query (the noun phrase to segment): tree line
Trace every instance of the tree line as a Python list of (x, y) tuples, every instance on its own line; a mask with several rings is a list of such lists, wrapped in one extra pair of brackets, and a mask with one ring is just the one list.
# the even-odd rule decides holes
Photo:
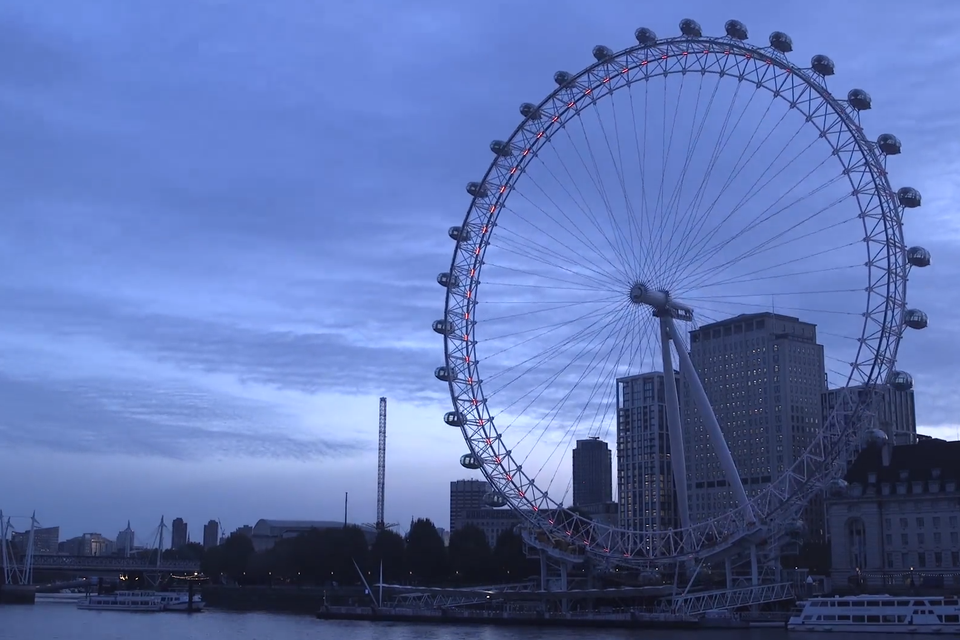
[(363, 531), (356, 526), (308, 531), (295, 537), (280, 539), (269, 550), (256, 552), (249, 537), (235, 533), (218, 546), (204, 551), (200, 560), (203, 573), (211, 578), (244, 585), (291, 584), (306, 586), (361, 584), (358, 568), (371, 583), (378, 581), (382, 565), (383, 581), (388, 584), (413, 584), (425, 586), (461, 586), (523, 581), (539, 573), (539, 565), (525, 556), (521, 537), (512, 530), (504, 531), (491, 549), (483, 530), (469, 525), (454, 531), (447, 547), (433, 522), (428, 519), (417, 519), (405, 537), (391, 530), (378, 531), (373, 543), (369, 544)]

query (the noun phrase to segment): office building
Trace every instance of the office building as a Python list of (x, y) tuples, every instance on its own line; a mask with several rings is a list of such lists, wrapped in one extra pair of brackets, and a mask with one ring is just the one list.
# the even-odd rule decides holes
[[(858, 431), (863, 432), (871, 428), (878, 428), (885, 432), (890, 442), (896, 445), (915, 444), (917, 440), (917, 429), (914, 396), (913, 389), (895, 389), (888, 385), (877, 385), (871, 394), (866, 387), (861, 386), (832, 389), (824, 392), (822, 401), (823, 417), (824, 422), (839, 408), (839, 415), (852, 415), (858, 406), (869, 407), (869, 416), (859, 417)], [(864, 445), (858, 441), (847, 461), (849, 465), (853, 462)]]
[(207, 549), (218, 546), (219, 542), (219, 524), (217, 520), (211, 520), (203, 527), (203, 545), (205, 549)]
[[(768, 312), (741, 315), (702, 327), (690, 332), (691, 358), (722, 430), (748, 497), (758, 495), (773, 479), (781, 477), (803, 453), (821, 426), (823, 393), (826, 389), (823, 346), (817, 343), (816, 326), (793, 317)], [(682, 370), (683, 394), (684, 437), (692, 522), (702, 522), (730, 511), (736, 504), (691, 393), (690, 381)], [(823, 529), (823, 510), (814, 508), (803, 516), (813, 529)]]
[(450, 481), (450, 530), (451, 534), (464, 524), (467, 511), (475, 511), (485, 507), (484, 496), (491, 490), (487, 481), (471, 479)]
[(80, 536), (69, 539), (59, 544), (59, 552), (65, 555), (86, 556), (103, 556), (112, 555), (115, 551), (115, 543), (111, 540), (103, 536), (99, 533), (85, 533)]
[(514, 528), (521, 523), (521, 516), (512, 509), (501, 509), (486, 507), (475, 509), (469, 509), (463, 513), (463, 518), (457, 523), (460, 528), (468, 525), (475, 526), (483, 532), (491, 549), (495, 548), (498, 538), (506, 531)]
[(188, 541), (188, 532), (187, 523), (180, 517), (174, 519), (171, 525), (171, 549), (179, 549), (186, 545)]
[[(59, 542), (59, 526), (51, 527), (37, 528), (33, 530), (33, 554), (57, 554)], [(10, 538), (10, 543), (17, 554), (26, 554), (30, 541), (30, 530), (22, 532), (12, 532)]]
[[(617, 473), (619, 524), (623, 528), (639, 531), (655, 531), (679, 528), (679, 522), (671, 463), (664, 377), (662, 372), (652, 372), (617, 379)], [(675, 376), (679, 384), (679, 374), (675, 372)]]
[(835, 590), (860, 589), (881, 593), (908, 592), (916, 588), (943, 588), (953, 593), (960, 587), (960, 480), (960, 443), (924, 438), (915, 444), (872, 446), (861, 452), (845, 476), (846, 486), (833, 487), (827, 498), (827, 516), (832, 567), (831, 576)]
[(573, 496), (573, 506), (589, 508), (612, 502), (612, 453), (606, 443), (597, 437), (592, 437), (584, 440), (578, 440), (572, 452)]

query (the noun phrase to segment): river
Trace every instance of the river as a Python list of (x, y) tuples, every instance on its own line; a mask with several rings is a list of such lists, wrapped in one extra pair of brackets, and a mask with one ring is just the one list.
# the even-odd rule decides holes
[[(788, 638), (809, 638), (811, 634), (789, 634), (785, 631), (762, 629), (746, 631), (707, 630), (699, 631), (598, 631), (474, 626), (456, 626), (320, 621), (311, 616), (252, 612), (244, 613), (210, 610), (197, 614), (158, 614), (78, 610), (69, 603), (38, 603), (34, 605), (0, 605), (0, 640), (210, 640), (222, 638), (232, 640), (582, 640), (634, 640), (641, 635), (652, 640), (781, 640)], [(862, 637), (861, 634), (833, 634), (837, 639)], [(872, 640), (895, 636), (874, 634)]]

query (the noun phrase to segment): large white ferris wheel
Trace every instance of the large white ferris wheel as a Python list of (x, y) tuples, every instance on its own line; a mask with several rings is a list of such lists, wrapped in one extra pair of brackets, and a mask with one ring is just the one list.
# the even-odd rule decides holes
[[(922, 203), (917, 189), (890, 187), (886, 163), (902, 149), (892, 133), (869, 138), (860, 124), (872, 98), (860, 88), (836, 96), (828, 85), (835, 63), (817, 54), (806, 68), (788, 60), (793, 41), (783, 32), (771, 33), (767, 47), (750, 46), (744, 24), (728, 20), (723, 37), (705, 37), (696, 21), (684, 19), (678, 37), (659, 38), (646, 27), (636, 30), (636, 45), (615, 53), (604, 45), (593, 48), (595, 62), (579, 73), (556, 72), (556, 89), (538, 104), (521, 104), (522, 121), (508, 138), (490, 143), (494, 158), (483, 178), (466, 186), (471, 199), (464, 222), (448, 231), (456, 244), (450, 269), (437, 277), (446, 292), (445, 314), (432, 328), (444, 337), (446, 362), (434, 374), (449, 385), (453, 408), (443, 421), (461, 430), (469, 449), (460, 464), (480, 471), (493, 488), (488, 504), (514, 508), (537, 533), (531, 541), (569, 555), (613, 565), (649, 568), (688, 559), (709, 560), (751, 546), (767, 544), (796, 528), (803, 507), (819, 492), (839, 486), (851, 448), (884, 438), (876, 423), (871, 391), (887, 385), (906, 390), (913, 380), (894, 366), (904, 328), (924, 329), (927, 316), (905, 304), (908, 269), (931, 263), (926, 249), (904, 246), (901, 222), (904, 211)], [(638, 531), (600, 524), (564, 507), (570, 500), (569, 450), (578, 438), (617, 436), (617, 378), (677, 368), (683, 384), (663, 375), (670, 465), (663, 472), (676, 491), (679, 527)], [(705, 349), (694, 363), (691, 342), (699, 328), (737, 315), (767, 311), (815, 324), (828, 388), (859, 390), (822, 416), (820, 405), (782, 408), (724, 396), (724, 414), (743, 417), (723, 425), (704, 387), (744, 389), (744, 374), (763, 385), (793, 382), (812, 352), (763, 354), (744, 337), (742, 361), (729, 362)], [(785, 465), (775, 465), (765, 486), (746, 489), (727, 440), (748, 437), (782, 448), (783, 438), (754, 428), (767, 416), (784, 411), (813, 426)], [(695, 491), (686, 470), (709, 453), (685, 440), (681, 397), (697, 416), (730, 492), (727, 512), (696, 521), (689, 505)]]

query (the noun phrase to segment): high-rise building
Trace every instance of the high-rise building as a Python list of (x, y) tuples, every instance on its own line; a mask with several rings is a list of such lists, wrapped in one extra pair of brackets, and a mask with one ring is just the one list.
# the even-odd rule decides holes
[(130, 552), (135, 548), (135, 534), (131, 527), (129, 520), (128, 520), (126, 528), (118, 533), (116, 539), (116, 548), (117, 552), (125, 557), (129, 556)]
[[(37, 528), (33, 530), (33, 554), (54, 554), (58, 553), (59, 537), (59, 526), (51, 527)], [(30, 530), (22, 532), (15, 532), (11, 533), (10, 542), (17, 553), (26, 554), (30, 541)]]
[(612, 501), (612, 453), (607, 444), (598, 437), (592, 437), (584, 440), (578, 440), (572, 452), (573, 498), (573, 505), (580, 507), (597, 507)]
[(174, 519), (171, 525), (171, 549), (179, 549), (186, 545), (188, 541), (188, 530), (187, 523), (180, 517)]
[[(822, 394), (826, 390), (823, 346), (817, 343), (816, 326), (793, 317), (768, 312), (741, 315), (702, 327), (690, 333), (691, 357), (730, 450), (748, 497), (756, 495), (774, 479), (780, 477), (804, 451), (820, 428), (822, 417)], [(683, 388), (684, 438), (692, 522), (705, 521), (735, 508), (734, 499), (691, 394), (690, 381), (681, 369)]]
[[(877, 385), (871, 395), (865, 386), (848, 387), (824, 391), (822, 399), (823, 420), (827, 420), (839, 405), (842, 414), (845, 410), (852, 414), (857, 405), (870, 406), (871, 412), (875, 417), (875, 424), (869, 425), (878, 428), (885, 432), (890, 442), (895, 445), (915, 444), (917, 440), (917, 428), (913, 389), (899, 390), (887, 385)], [(847, 461), (849, 465), (854, 461), (862, 446), (855, 446)]]
[(218, 546), (219, 542), (219, 524), (217, 520), (211, 520), (203, 527), (203, 545), (205, 549), (207, 549)]
[(491, 490), (487, 481), (471, 479), (450, 481), (450, 530), (451, 534), (463, 525), (467, 512), (478, 510), (484, 507), (484, 496)]
[[(622, 528), (640, 531), (657, 531), (680, 527), (671, 464), (664, 373), (651, 372), (617, 379), (617, 452), (619, 523)], [(679, 389), (679, 374), (675, 373)]]

